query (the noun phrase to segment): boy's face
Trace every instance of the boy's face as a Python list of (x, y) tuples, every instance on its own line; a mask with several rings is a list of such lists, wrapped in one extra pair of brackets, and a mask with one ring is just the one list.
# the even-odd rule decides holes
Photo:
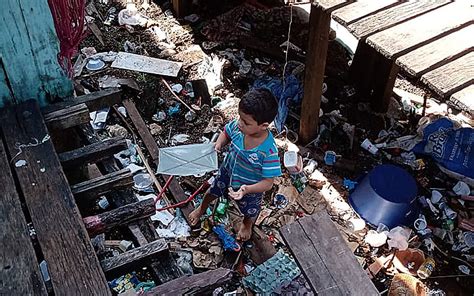
[(252, 115), (244, 113), (241, 111), (239, 111), (239, 115), (240, 117), (238, 122), (238, 126), (244, 135), (254, 135), (260, 133), (264, 131), (268, 128), (269, 123), (263, 123), (259, 125), (256, 120), (252, 117)]

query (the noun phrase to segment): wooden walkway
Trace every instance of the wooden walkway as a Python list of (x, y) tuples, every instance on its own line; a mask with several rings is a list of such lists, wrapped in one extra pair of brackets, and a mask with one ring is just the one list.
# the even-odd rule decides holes
[[(311, 28), (307, 61), (307, 73), (312, 72), (305, 79), (305, 98), (303, 102), (304, 110), (300, 127), (300, 136), (307, 140), (314, 136), (315, 129), (307, 126), (318, 121), (313, 114), (319, 114), (319, 92), (321, 76), (324, 72), (324, 63), (319, 60), (326, 57), (327, 45), (324, 32), (328, 29), (328, 23), (331, 18), (347, 28), (360, 41), (352, 63), (350, 76), (360, 96), (371, 98), (373, 110), (382, 112), (386, 111), (397, 74), (400, 70), (424, 84), (441, 98), (447, 100), (461, 109), (474, 114), (474, 18), (474, 6), (472, 1), (423, 0), (413, 1), (373, 0), (348, 1), (334, 0), (315, 0), (312, 6), (310, 24)], [(303, 119), (309, 119), (311, 123), (303, 123)]]
[[(0, 182), (3, 191), (0, 195), (0, 229), (2, 246), (0, 250), (0, 295), (48, 295), (39, 268), (39, 263), (43, 258), (47, 262), (53, 290), (56, 295), (111, 295), (107, 282), (91, 243), (58, 158), (56, 154), (38, 105), (34, 100), (1, 111), (0, 116), (1, 123), (0, 158)], [(26, 222), (30, 220), (36, 232), (39, 248), (33, 248)]]

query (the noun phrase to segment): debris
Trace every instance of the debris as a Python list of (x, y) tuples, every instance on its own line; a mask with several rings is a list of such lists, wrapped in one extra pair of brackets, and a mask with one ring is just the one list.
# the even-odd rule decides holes
[(396, 251), (395, 255), (395, 259), (393, 260), (393, 264), (395, 268), (399, 271), (403, 273), (410, 274), (416, 276), (419, 269), (425, 260), (425, 255), (421, 250), (409, 248), (405, 250), (400, 250)]
[(335, 164), (336, 162), (337, 154), (333, 151), (326, 151), (325, 153), (324, 160), (326, 165), (331, 166)]
[(212, 230), (215, 232), (222, 243), (224, 250), (229, 251), (233, 251), (237, 252), (240, 251), (240, 246), (237, 242), (235, 238), (228, 232), (226, 231), (225, 227), (221, 224), (213, 227)]
[(456, 185), (453, 188), (453, 190), (457, 195), (461, 196), (465, 195), (470, 195), (471, 191), (468, 185), (465, 183), (461, 181), (458, 181)]
[(371, 154), (376, 155), (378, 153), (378, 149), (375, 145), (371, 143), (369, 139), (365, 139), (361, 144), (361, 147), (366, 150), (370, 152)]
[(435, 267), (435, 263), (436, 264), (433, 258), (426, 258), (422, 265), (420, 267), (417, 271), (417, 275), (422, 279), (425, 279), (429, 277), (433, 271)]
[(356, 232), (362, 230), (366, 227), (366, 224), (364, 220), (362, 219), (357, 218), (353, 218), (347, 221), (347, 227), (352, 231)]
[(90, 115), (91, 120), (90, 123), (93, 128), (93, 129), (97, 130), (100, 129), (104, 129), (106, 124), (107, 117), (110, 110), (110, 109), (108, 106), (107, 108), (101, 109), (100, 110), (91, 112)]
[(99, 199), (98, 204), (98, 205), (100, 208), (105, 210), (106, 209), (109, 207), (109, 203), (106, 197), (104, 196), (103, 196)]
[(149, 174), (145, 173), (141, 173), (139, 174), (138, 174), (133, 177), (134, 183), (134, 188), (139, 191), (146, 192), (153, 192), (152, 185), (153, 183), (152, 179)]
[(19, 160), (15, 162), (15, 167), (19, 168), (18, 167), (26, 166), (27, 164), (26, 160)]
[(133, 243), (130, 241), (125, 240), (121, 240), (118, 246), (119, 249), (123, 251), (121, 252), (125, 252), (133, 247)]
[(118, 22), (120, 26), (124, 25), (135, 26), (137, 25), (142, 26), (146, 26), (148, 19), (140, 14), (137, 9), (134, 3), (127, 3), (127, 5), (126, 9), (121, 10), (118, 14)]
[(128, 138), (130, 135), (127, 129), (121, 125), (115, 124), (116, 125), (111, 125), (106, 127), (107, 132), (108, 132), (111, 137), (119, 137)]
[(406, 250), (408, 247), (408, 238), (409, 240), (411, 234), (411, 230), (409, 229), (398, 226), (390, 230), (388, 234), (387, 235), (388, 239), (387, 243), (390, 248), (395, 248), (399, 250)]
[(176, 77), (181, 68), (182, 63), (164, 60), (130, 53), (124, 52), (119, 52), (111, 67), (121, 69), (147, 73), (167, 76)]
[(181, 144), (187, 142), (189, 139), (190, 138), (189, 135), (183, 134), (176, 134), (178, 135), (174, 135), (171, 139), (171, 143), (172, 145)]
[(156, 121), (157, 122), (163, 122), (166, 118), (166, 113), (162, 111), (158, 111), (157, 113), (152, 116), (152, 120)]
[(401, 295), (408, 296), (423, 296), (427, 295), (428, 289), (421, 281), (410, 275), (406, 274), (398, 274), (393, 277), (388, 293), (388, 296), (397, 296)]
[(102, 60), (98, 59), (89, 59), (88, 63), (86, 64), (86, 68), (90, 71), (95, 71), (100, 70), (105, 67), (105, 63)]
[(284, 155), (284, 165), (287, 169), (290, 174), (295, 174), (301, 172), (302, 168), (302, 157), (299, 155), (294, 151), (286, 151)]
[(265, 219), (270, 216), (273, 211), (272, 210), (272, 209), (265, 208), (260, 211), (259, 215), (256, 220), (255, 225), (260, 226)]
[(141, 90), (137, 83), (134, 79), (130, 78), (118, 78), (114, 76), (113, 76), (106, 75), (98, 79), (99, 85), (99, 87), (104, 88), (117, 88), (122, 86), (120, 85), (124, 85), (136, 90), (139, 91)]
[(316, 160), (312, 159), (310, 159), (307, 163), (305, 167), (303, 169), (304, 172), (309, 175), (313, 173), (314, 171), (318, 166), (318, 162)]
[(366, 236), (365, 237), (364, 241), (371, 246), (377, 248), (375, 247), (380, 247), (386, 243), (388, 237), (387, 236), (387, 232), (383, 232), (379, 233), (377, 231), (373, 230), (369, 230)]
[(443, 172), (452, 177), (468, 184), (474, 186), (474, 154), (474, 149), (467, 148), (473, 146), (474, 132), (474, 128), (458, 128), (455, 122), (445, 117), (432, 121), (428, 118), (422, 118), (419, 123), (419, 130), (424, 138), (414, 147), (413, 152), (432, 156), (436, 161)]
[(150, 129), (150, 133), (154, 136), (156, 136), (162, 133), (163, 129), (161, 126), (155, 123), (151, 123), (153, 124), (150, 124), (149, 129)]

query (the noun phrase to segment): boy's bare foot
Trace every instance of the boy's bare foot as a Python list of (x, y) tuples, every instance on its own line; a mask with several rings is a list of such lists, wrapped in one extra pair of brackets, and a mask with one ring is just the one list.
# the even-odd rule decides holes
[(201, 216), (204, 214), (204, 210), (202, 209), (201, 205), (195, 209), (189, 214), (189, 218), (190, 226), (193, 227), (197, 225), (200, 221)]
[(249, 240), (252, 234), (252, 229), (253, 223), (252, 219), (248, 218), (244, 218), (244, 219), (241, 224), (239, 231), (237, 235), (237, 240), (242, 241), (240, 242), (245, 242)]

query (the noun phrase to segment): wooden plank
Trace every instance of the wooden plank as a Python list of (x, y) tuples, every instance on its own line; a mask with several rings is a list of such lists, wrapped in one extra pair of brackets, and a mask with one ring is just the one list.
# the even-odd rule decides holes
[[(82, 221), (68, 184), (53, 146), (49, 139), (46, 127), (43, 121), (39, 107), (35, 101), (30, 100), (22, 104), (14, 106), (3, 111), (0, 116), (1, 127), (9, 154), (14, 156), (19, 152), (15, 160), (23, 159), (28, 164), (14, 169), (33, 223), (42, 252), (47, 263), (52, 282), (53, 289), (56, 295), (69, 295), (73, 290), (88, 295), (110, 295), (110, 290)], [(23, 148), (20, 152), (16, 147), (20, 143), (31, 143), (33, 138), (38, 140), (38, 145)]]
[(112, 155), (124, 150), (128, 147), (127, 143), (125, 139), (119, 137), (115, 137), (99, 142), (95, 143), (70, 151), (64, 152), (59, 155), (59, 159), (63, 166), (71, 167), (89, 163), (97, 162), (108, 157), (111, 157)]
[(339, 275), (332, 275), (321, 259), (320, 255), (310, 239), (303, 230), (298, 221), (285, 225), (280, 228), (280, 233), (291, 251), (314, 292), (318, 295), (343, 295), (336, 283), (334, 277)]
[(141, 267), (148, 261), (158, 256), (162, 253), (169, 252), (168, 245), (164, 239), (160, 239), (147, 244), (133, 249), (126, 252), (110, 258), (104, 259), (101, 263), (103, 270), (109, 278), (129, 272)]
[(10, 84), (6, 75), (7, 74), (4, 67), (2, 58), (0, 55), (0, 108), (4, 106), (7, 103), (16, 103), (13, 96), (12, 91)]
[(474, 49), (474, 25), (471, 25), (433, 42), (421, 47), (406, 54), (397, 59), (397, 64), (403, 68), (408, 73), (413, 76), (418, 77), (457, 58)]
[(392, 7), (401, 3), (400, 1), (392, 0), (379, 0), (375, 1), (371, 0), (360, 0), (351, 4), (336, 10), (332, 13), (332, 17), (338, 22), (344, 26), (347, 26), (352, 23), (365, 17), (385, 9)]
[(140, 137), (143, 141), (145, 146), (150, 154), (153, 161), (155, 161), (158, 159), (159, 151), (158, 145), (149, 131), (147, 127), (135, 105), (130, 99), (123, 100), (123, 105), (126, 109), (129, 117), (136, 129)]
[(367, 38), (367, 42), (378, 51), (388, 58), (396, 58), (413, 50), (438, 39), (462, 27), (473, 23), (474, 8), (470, 5), (469, 1), (458, 1), (449, 4), (413, 19), (373, 35)]
[(208, 271), (190, 276), (179, 278), (156, 287), (145, 293), (146, 296), (163, 296), (170, 295), (168, 296), (181, 295), (206, 295), (211, 294), (214, 289), (225, 285), (233, 280), (233, 274), (232, 270), (221, 268)]
[(318, 6), (323, 10), (329, 13), (335, 10), (351, 3), (355, 1), (351, 0), (348, 0), (350, 1), (344, 0), (315, 0), (313, 3), (313, 5), (317, 5)]
[(89, 110), (85, 104), (78, 104), (67, 108), (44, 114), (44, 119), (49, 129), (61, 130), (87, 123), (90, 121)]
[(451, 96), (450, 101), (454, 106), (471, 114), (472, 115), (474, 115), (474, 84), (471, 84), (471, 85), (455, 93)]
[(133, 183), (133, 175), (129, 169), (127, 168), (102, 176), (89, 180), (76, 184), (71, 186), (71, 190), (74, 195), (78, 196), (87, 194), (97, 196), (108, 192), (112, 190), (128, 186)]
[(310, 216), (300, 219), (299, 222), (304, 231), (315, 247), (325, 265), (331, 273), (336, 284), (344, 295), (366, 296), (367, 295), (380, 295), (374, 285), (360, 265), (356, 258), (344, 241), (336, 227), (325, 211), (319, 211)]
[(147, 199), (142, 201), (136, 202), (93, 216), (85, 217), (83, 220), (86, 228), (90, 235), (94, 236), (109, 230), (119, 225), (125, 225), (133, 221), (140, 219), (149, 217), (156, 213), (155, 204), (153, 199)]
[(319, 115), (326, 60), (327, 55), (330, 21), (331, 19), (329, 13), (325, 12), (321, 7), (312, 5), (310, 17), (310, 30), (308, 44), (308, 49), (305, 73), (304, 88), (304, 95), (301, 107), (301, 116), (299, 132), (299, 137), (303, 143), (308, 143), (316, 137), (319, 123)]
[(122, 94), (120, 89), (116, 88), (110, 88), (92, 93), (86, 95), (80, 96), (74, 98), (70, 98), (62, 102), (60, 102), (44, 107), (41, 111), (45, 114), (56, 111), (76, 105), (84, 103), (86, 104), (90, 111), (96, 111), (103, 108), (112, 106), (112, 105), (121, 103), (122, 98)]
[(0, 250), (0, 295), (47, 295), (46, 289), (40, 272), (34, 248), (30, 239), (26, 221), (22, 209), (20, 201), (10, 169), (10, 165), (7, 159), (6, 152), (0, 136), (0, 168), (2, 172), (0, 175), (0, 184), (2, 184), (2, 194), (0, 194), (0, 240), (2, 243)]
[(442, 97), (446, 97), (466, 87), (474, 82), (474, 51), (473, 51), (445, 65), (435, 69), (432, 71), (425, 74), (421, 77), (421, 81), (426, 84)]
[(417, 1), (412, 1), (404, 2), (396, 6), (388, 8), (369, 16), (363, 18), (350, 24), (348, 28), (353, 35), (359, 39), (364, 39), (370, 35), (392, 27), (403, 22), (414, 18), (451, 2), (448, 0), (440, 0), (436, 1), (428, 0), (419, 0)]
[(175, 77), (177, 76), (182, 66), (182, 63), (155, 58), (150, 57), (146, 56), (123, 52), (119, 52), (117, 56), (111, 66), (113, 68), (128, 70), (153, 74)]

